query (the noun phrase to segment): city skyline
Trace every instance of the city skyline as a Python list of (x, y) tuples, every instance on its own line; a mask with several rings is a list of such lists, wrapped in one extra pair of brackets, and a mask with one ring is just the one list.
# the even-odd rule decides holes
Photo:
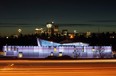
[[(5, 1), (0, 1), (0, 11), (1, 9), (0, 16), (0, 30), (1, 35), (3, 33), (4, 35), (4, 30), (6, 34), (7, 32), (11, 34), (16, 32), (15, 30), (18, 28), (22, 28), (26, 31), (22, 31), (25, 33), (29, 33), (32, 32), (35, 27), (36, 29), (36, 26), (41, 27), (45, 27), (47, 22), (53, 21), (57, 24), (66, 24), (64, 25), (59, 25), (60, 29), (65, 29), (65, 27), (67, 27), (66, 29), (71, 29), (68, 31), (78, 30), (78, 32), (84, 32), (86, 31), (97, 32), (97, 29), (100, 28), (102, 33), (107, 31), (111, 32), (116, 30), (116, 9), (116, 4), (115, 6), (116, 1), (112, 0), (77, 0), (67, 0), (69, 1), (63, 0), (62, 1), (56, 0), (3, 0)], [(28, 28), (25, 30), (24, 26)], [(70, 24), (76, 24), (74, 25), (69, 25)], [(16, 29), (12, 29), (15, 28), (17, 28)], [(66, 25), (67, 23), (68, 25)], [(90, 28), (91, 26), (91, 30)], [(11, 28), (12, 27), (14, 28)]]
[[(99, 25), (95, 26), (87, 24), (73, 24), (71, 25), (73, 26), (69, 26), (72, 24), (61, 24), (59, 26), (58, 24), (59, 30), (59, 32), (62, 32), (62, 30), (66, 30), (70, 33), (74, 33), (75, 29), (76, 31), (76, 32), (80, 33), (84, 33), (89, 32), (95, 33), (110, 32), (116, 32), (115, 30), (116, 30), (115, 26), (113, 25), (106, 25), (108, 26), (104, 25), (101, 25), (97, 26)], [(47, 30), (46, 24), (41, 24), (43, 25), (36, 25), (32, 26), (30, 25), (22, 26), (24, 25), (13, 26), (15, 25), (11, 26), (7, 26), (7, 27), (2, 26), (0, 29), (0, 35), (3, 36), (15, 35), (18, 34), (18, 29), (21, 29), (22, 30), (22, 34), (34, 34), (35, 33), (35, 29), (38, 28), (39, 29), (40, 28), (44, 28), (42, 29)]]

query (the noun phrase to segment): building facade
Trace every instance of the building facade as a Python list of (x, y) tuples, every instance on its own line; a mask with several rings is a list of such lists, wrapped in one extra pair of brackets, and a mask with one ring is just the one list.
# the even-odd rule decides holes
[(110, 46), (89, 46), (89, 44), (80, 42), (74, 43), (62, 43), (62, 44), (49, 41), (43, 40), (38, 38), (37, 40), (38, 46), (3, 46), (4, 56), (9, 56), (21, 58), (47, 58), (49, 56), (55, 56), (59, 57), (64, 56), (69, 56), (73, 58), (111, 58), (112, 56), (112, 47)]

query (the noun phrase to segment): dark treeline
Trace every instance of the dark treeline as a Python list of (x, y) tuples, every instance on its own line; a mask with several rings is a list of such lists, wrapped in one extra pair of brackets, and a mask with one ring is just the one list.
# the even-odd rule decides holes
[(68, 35), (58, 34), (53, 34), (49, 35), (48, 33), (37, 34), (33, 34), (25, 35), (21, 34), (17, 36), (12, 36), (14, 35), (7, 37), (0, 37), (0, 48), (2, 51), (2, 46), (7, 45), (12, 45), (16, 46), (14, 45), (23, 46), (37, 46), (37, 38), (43, 39), (56, 42), (60, 43), (65, 40), (68, 40), (72, 42), (80, 42), (89, 43), (90, 45), (101, 46), (112, 46), (113, 49), (111, 50), (116, 51), (116, 34), (115, 32), (109, 33), (110, 32), (104, 33), (104, 32), (102, 33), (90, 33), (92, 34), (88, 36), (87, 37), (85, 33), (81, 34), (77, 33), (76, 35), (75, 33), (73, 38), (69, 38), (71, 37), (67, 34)]

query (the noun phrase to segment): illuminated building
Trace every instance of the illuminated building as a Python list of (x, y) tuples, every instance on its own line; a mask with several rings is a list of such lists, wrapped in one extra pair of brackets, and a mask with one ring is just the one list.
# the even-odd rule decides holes
[(66, 29), (64, 30), (62, 30), (62, 34), (65, 36), (69, 35), (68, 34), (68, 30)]
[(44, 29), (42, 28), (36, 28), (35, 30), (35, 34), (39, 34), (44, 33)]
[(66, 55), (71, 57), (74, 58), (111, 58), (112, 56), (112, 47), (110, 46), (89, 46), (89, 44), (80, 42), (72, 43), (57, 43), (53, 42), (40, 39), (37, 39), (38, 46), (6, 46), (8, 45), (4, 46), (3, 47), (4, 56), (9, 56), (21, 58), (45, 58), (49, 56), (58, 56), (56, 57), (66, 56)]
[(91, 36), (91, 32), (86, 32), (86, 36), (87, 38)]
[(52, 23), (48, 23), (46, 26), (47, 28), (47, 32), (48, 34), (52, 34), (53, 32), (53, 24)]
[(59, 32), (58, 26), (56, 25), (54, 25), (53, 30), (54, 30), (54, 34)]
[(74, 30), (74, 35), (77, 35), (78, 34), (77, 30)]
[(46, 28), (47, 26), (47, 32), (49, 35), (53, 34), (57, 34), (59, 31), (58, 26), (53, 23), (55, 22), (50, 22), (52, 23), (47, 23)]

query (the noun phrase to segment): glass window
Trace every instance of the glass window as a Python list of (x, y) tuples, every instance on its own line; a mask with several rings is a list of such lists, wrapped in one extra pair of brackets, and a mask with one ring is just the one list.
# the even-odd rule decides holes
[(53, 52), (51, 52), (50, 56), (54, 56)]
[(23, 56), (22, 52), (19, 52), (18, 57), (18, 58), (22, 58)]
[(59, 57), (62, 57), (62, 52), (59, 52)]

